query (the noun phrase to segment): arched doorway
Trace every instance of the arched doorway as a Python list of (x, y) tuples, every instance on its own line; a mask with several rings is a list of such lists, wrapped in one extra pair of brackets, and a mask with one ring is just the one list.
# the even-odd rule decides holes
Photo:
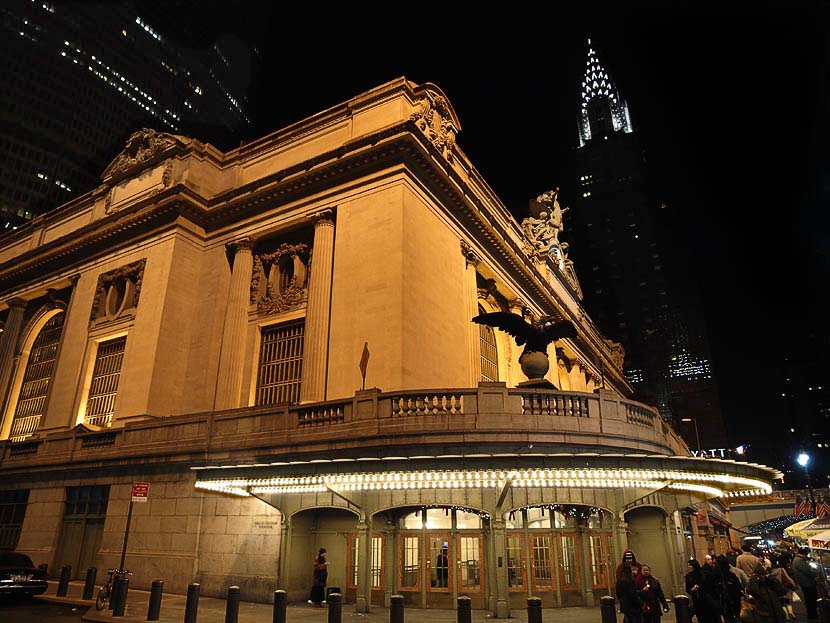
[(518, 598), (533, 596), (541, 598), (544, 607), (587, 605), (610, 593), (613, 583), (612, 538), (612, 513), (590, 506), (557, 504), (523, 507), (509, 512), (505, 517), (507, 548), (506, 560), (509, 591)]
[(666, 514), (659, 508), (651, 506), (643, 506), (628, 511), (625, 515), (625, 519), (628, 525), (628, 541), (630, 549), (634, 552), (638, 562), (649, 564), (653, 575), (660, 579), (664, 588), (672, 587), (674, 580), (670, 558), (670, 546), (666, 533)]
[(397, 592), (405, 597), (406, 603), (415, 607), (452, 609), (456, 606), (458, 596), (469, 596), (474, 609), (486, 608), (490, 589), (485, 561), (490, 516), (480, 511), (455, 507), (412, 507), (390, 511), (394, 527)]

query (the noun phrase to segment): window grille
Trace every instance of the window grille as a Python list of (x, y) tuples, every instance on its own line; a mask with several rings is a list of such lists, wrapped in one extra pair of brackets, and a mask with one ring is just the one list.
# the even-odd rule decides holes
[(262, 405), (285, 403), (295, 403), (299, 402), (302, 370), (304, 331), (304, 320), (294, 322), (269, 326), (262, 329), (256, 396), (256, 405)]
[(53, 371), (65, 316), (65, 312), (60, 312), (48, 320), (38, 334), (31, 348), (18, 398), (9, 438), (13, 442), (19, 442), (28, 438), (37, 430), (39, 421), (45, 410), (45, 404), (49, 385)]
[[(499, 380), (498, 367), (498, 358), (495, 333), (492, 327), (485, 325), (479, 325), (480, 341), (480, 380), (487, 382), (495, 382)], [(479, 305), (479, 313), (485, 313), (485, 310)]]
[(66, 487), (66, 500), (65, 517), (104, 517), (106, 514), (110, 489), (110, 485), (85, 485), (85, 486)]
[(107, 427), (111, 424), (118, 387), (126, 340), (126, 335), (99, 343), (86, 407), (85, 422), (94, 425)]

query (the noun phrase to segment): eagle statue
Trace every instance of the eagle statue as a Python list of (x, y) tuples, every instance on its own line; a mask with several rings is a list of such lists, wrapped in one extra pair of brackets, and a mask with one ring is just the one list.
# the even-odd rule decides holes
[(543, 379), (549, 368), (547, 349), (548, 345), (560, 339), (577, 337), (577, 333), (573, 324), (569, 321), (556, 322), (553, 316), (543, 316), (536, 320), (529, 321), (522, 316), (508, 312), (488, 312), (479, 314), (471, 320), (476, 323), (499, 329), (513, 336), (517, 345), (525, 347), (519, 358), (519, 362), (525, 375), (532, 381)]

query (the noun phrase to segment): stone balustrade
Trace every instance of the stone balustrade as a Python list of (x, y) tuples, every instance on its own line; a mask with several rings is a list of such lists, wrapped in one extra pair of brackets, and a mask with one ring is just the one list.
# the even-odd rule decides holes
[(376, 388), (360, 391), (347, 399), (306, 404), (260, 407), (133, 421), (95, 432), (81, 426), (70, 430), (32, 437), (21, 443), (3, 442), (0, 446), (0, 468), (78, 461), (127, 461), (134, 458), (199, 462), (231, 452), (247, 455), (295, 456), (336, 449), (354, 454), (390, 453), (391, 448), (456, 447), (470, 442), (494, 452), (531, 444), (563, 452), (616, 452), (688, 456), (688, 447), (653, 408), (622, 398), (607, 389), (589, 393), (523, 388), (507, 388), (504, 383), (481, 383), (475, 388), (383, 392)]

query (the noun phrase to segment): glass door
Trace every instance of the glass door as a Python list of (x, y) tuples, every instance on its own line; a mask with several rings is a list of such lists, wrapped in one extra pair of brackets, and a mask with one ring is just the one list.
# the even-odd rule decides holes
[(551, 535), (549, 534), (530, 534), (531, 576), (532, 586), (533, 592), (540, 591), (549, 591), (553, 590), (553, 576), (552, 561), (553, 557)]
[(579, 573), (579, 558), (577, 548), (578, 541), (576, 533), (559, 533), (557, 537), (559, 548), (559, 586), (562, 591), (578, 591), (580, 586)]
[(524, 543), (523, 535), (519, 534), (508, 534), (507, 539), (507, 563), (508, 587), (510, 591), (522, 592), (526, 591)]
[(451, 580), (450, 567), (450, 562), (452, 559), (452, 553), (450, 545), (450, 538), (449, 534), (441, 534), (429, 533), (427, 537), (428, 551), (428, 559), (429, 581), (428, 590), (432, 592), (449, 592)]
[(457, 578), (459, 595), (471, 592), (478, 592), (482, 590), (482, 570), (483, 544), (481, 535), (458, 535), (458, 571)]

